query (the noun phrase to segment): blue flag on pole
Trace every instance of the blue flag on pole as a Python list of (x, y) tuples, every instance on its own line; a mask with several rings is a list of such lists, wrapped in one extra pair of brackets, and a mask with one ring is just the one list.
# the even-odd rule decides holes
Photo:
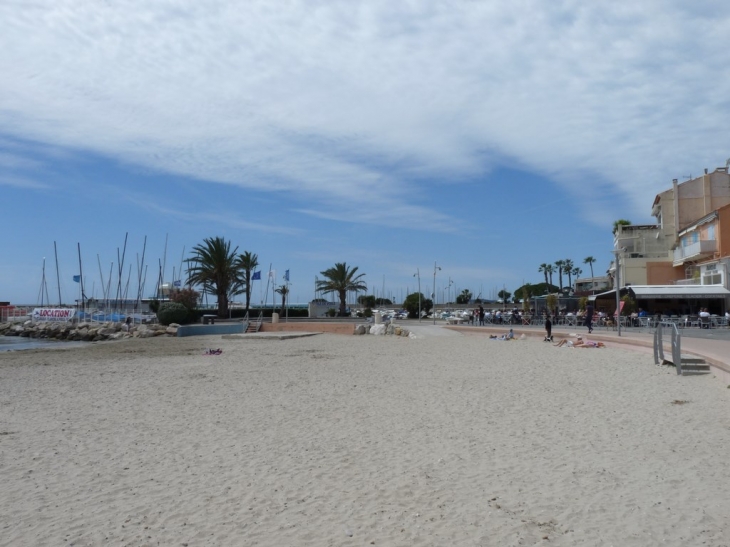
[(73, 275), (73, 281), (79, 283), (80, 283), (81, 277), (80, 275)]
[(254, 272), (251, 279), (253, 280), (251, 281), (260, 280), (261, 278), (261, 272), (259, 271), (255, 271), (257, 272)]
[(288, 268), (285, 272), (284, 277), (285, 281), (289, 282), (289, 270)]

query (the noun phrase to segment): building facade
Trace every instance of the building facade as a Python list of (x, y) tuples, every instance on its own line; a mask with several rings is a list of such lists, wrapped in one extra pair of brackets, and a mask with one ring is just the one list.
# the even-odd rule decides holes
[[(651, 214), (656, 220), (656, 224), (618, 226), (614, 238), (614, 250), (618, 252), (620, 269), (620, 282), (622, 286), (631, 285), (669, 285), (686, 282), (688, 275), (694, 276), (694, 270), (688, 274), (687, 267), (696, 265), (696, 260), (729, 255), (720, 253), (716, 240), (708, 239), (715, 236), (692, 228), (695, 224), (730, 204), (730, 178), (727, 165), (710, 173), (706, 170), (702, 176), (680, 183), (675, 178), (671, 188), (657, 195), (653, 203)], [(615, 262), (611, 262), (608, 273), (611, 278), (615, 279)], [(720, 230), (719, 226), (711, 229), (709, 221), (703, 221), (704, 230)], [(700, 244), (699, 233), (704, 233), (707, 238)]]

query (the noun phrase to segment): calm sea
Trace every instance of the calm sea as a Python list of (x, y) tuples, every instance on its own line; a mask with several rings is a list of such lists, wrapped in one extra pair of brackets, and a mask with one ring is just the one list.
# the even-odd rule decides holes
[(66, 348), (82, 345), (82, 342), (64, 342), (32, 339), (24, 337), (8, 336), (0, 336), (0, 352), (9, 351), (35, 349), (43, 349)]

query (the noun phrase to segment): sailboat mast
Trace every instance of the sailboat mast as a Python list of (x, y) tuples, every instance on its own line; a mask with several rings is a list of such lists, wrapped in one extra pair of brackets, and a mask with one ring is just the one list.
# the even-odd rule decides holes
[(54, 241), (54, 250), (55, 260), (57, 279), (58, 294), (59, 302), (59, 307), (61, 307), (62, 303), (61, 293), (60, 280), (60, 276), (59, 272), (58, 261), (56, 241)]
[(85, 297), (84, 293), (83, 284), (84, 278), (83, 280), (82, 264), (80, 246), (80, 241), (77, 245), (79, 265), (79, 278), (81, 297), (81, 309), (84, 310), (85, 308)]
[(144, 260), (145, 262), (146, 244), (147, 236), (145, 235), (144, 239), (142, 256), (141, 261), (139, 265), (138, 272), (138, 286), (137, 299), (135, 305), (135, 309), (139, 308), (139, 304), (143, 293), (142, 290), (143, 285), (142, 282), (142, 273), (145, 269)]

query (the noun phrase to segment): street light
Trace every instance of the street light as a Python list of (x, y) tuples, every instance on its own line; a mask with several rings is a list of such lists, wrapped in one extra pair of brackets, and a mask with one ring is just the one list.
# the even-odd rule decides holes
[(419, 323), (421, 322), (421, 318), (422, 314), (421, 309), (421, 296), (420, 275), (420, 271), (417, 267), (417, 271), (415, 275), (413, 276), (418, 278), (418, 288), (419, 308)]
[(436, 310), (435, 306), (436, 286), (436, 276), (437, 270), (441, 270), (441, 267), (438, 267), (436, 261), (434, 264), (433, 284), (433, 288), (432, 299), (434, 300), (433, 305), (433, 323), (435, 326), (436, 320)]
[(622, 336), (621, 335), (620, 306), (620, 270), (619, 255), (626, 250), (625, 246), (621, 248), (610, 251), (615, 255), (615, 273), (614, 282), (616, 294), (616, 317), (618, 337)]

